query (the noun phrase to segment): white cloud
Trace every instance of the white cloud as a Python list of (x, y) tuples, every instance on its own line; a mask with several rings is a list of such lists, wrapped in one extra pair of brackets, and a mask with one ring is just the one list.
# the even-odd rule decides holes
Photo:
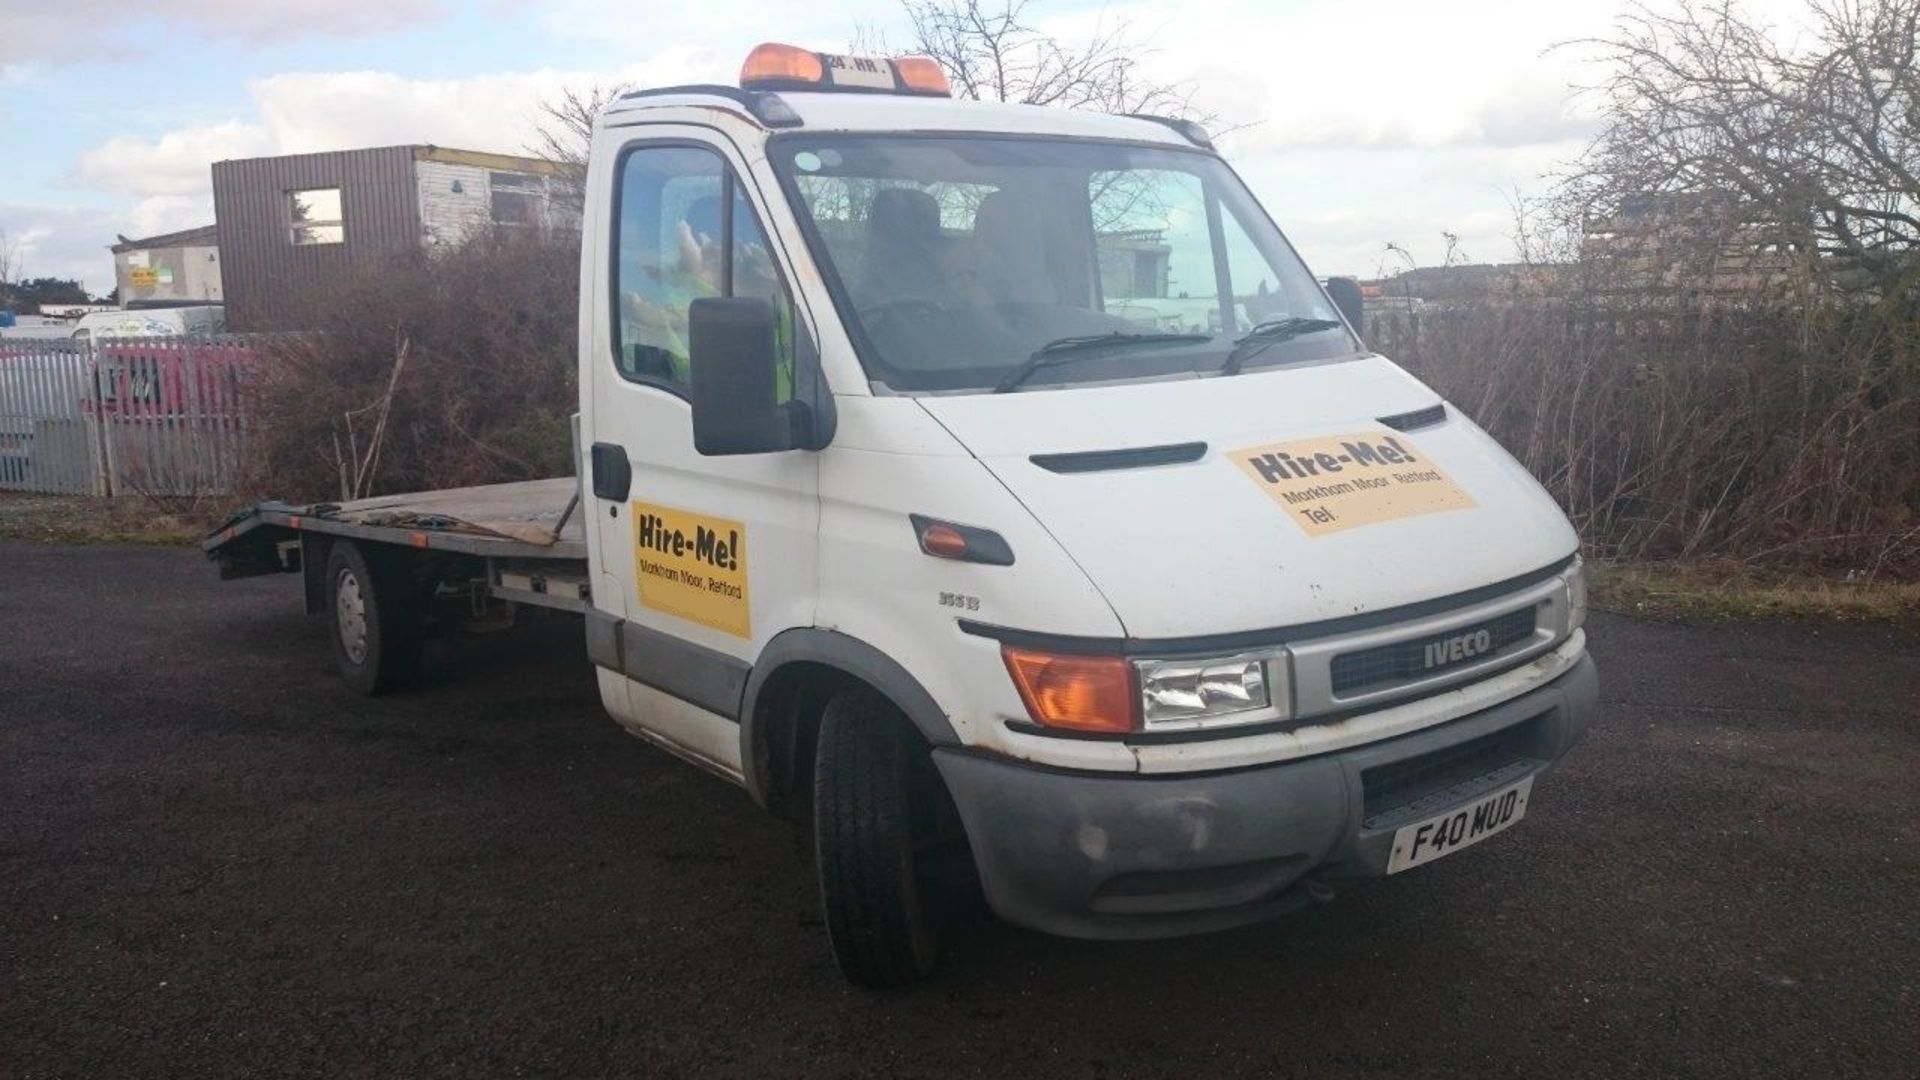
[(113, 270), (107, 247), (115, 242), (116, 234), (133, 227), (121, 214), (92, 207), (62, 206), (27, 203), (0, 203), (0, 239), (10, 246), (14, 254), (13, 273), (17, 278), (54, 277), (80, 280), (91, 291), (100, 294), (113, 288)]
[[(246, 117), (170, 131), (156, 138), (117, 136), (82, 154), (66, 178), (69, 185), (143, 199), (194, 197), (204, 203), (210, 188), (210, 165), (224, 159), (415, 143), (520, 154), (536, 142), (540, 102), (569, 87), (618, 82), (645, 85), (717, 80), (722, 60), (715, 54), (699, 49), (675, 49), (638, 65), (602, 72), (542, 70), (493, 74), (459, 79), (413, 79), (378, 71), (282, 74), (255, 81), (248, 87), (253, 107)], [(141, 210), (136, 217), (174, 216)]]
[(437, 17), (446, 9), (441, 0), (180, 0), (132, 2), (125, 0), (66, 0), (57, 4), (34, 3), (30, 0), (5, 0), (4, 28), (0, 28), (0, 73), (32, 66), (56, 65), (86, 59), (123, 59), (148, 52), (147, 32), (152, 28), (180, 28), (195, 34), (220, 36), (253, 42), (311, 37), (361, 37), (378, 35)]
[(136, 237), (150, 236), (203, 226), (214, 222), (214, 210), (210, 192), (185, 195), (156, 195), (139, 200), (125, 216), (129, 226), (128, 235)]
[(81, 278), (97, 293), (112, 288), (111, 265), (105, 250), (119, 235), (148, 236), (213, 222), (210, 167), (216, 160), (416, 142), (518, 154), (534, 143), (539, 102), (567, 87), (616, 82), (649, 85), (726, 79), (737, 59), (698, 49), (674, 49), (639, 64), (601, 72), (540, 69), (455, 79), (410, 79), (388, 72), (293, 73), (268, 77), (248, 85), (252, 108), (230, 120), (172, 130), (156, 137), (116, 136), (81, 154), (62, 182), (68, 188), (104, 192), (125, 200), (117, 210), (19, 204), (0, 208), (0, 224), (19, 245), (32, 273)]
[(83, 154), (68, 179), (77, 185), (117, 194), (181, 196), (206, 192), (209, 184), (208, 166), (212, 161), (255, 156), (275, 152), (275, 142), (263, 126), (239, 121), (175, 130), (153, 140), (121, 135)]
[(1378, 0), (1362, 5), (1277, 5), (1268, 0), (1192, 0), (1176, 18), (1148, 2), (1105, 12), (1152, 38), (1143, 64), (1155, 78), (1188, 80), (1198, 105), (1238, 129), (1221, 138), (1222, 148), (1319, 273), (1376, 273), (1388, 242), (1407, 247), (1421, 263), (1438, 262), (1444, 250), (1442, 231), (1455, 232), (1465, 253), (1485, 262), (1512, 258), (1509, 200), (1514, 188), (1537, 193), (1547, 185), (1542, 178), (1573, 157), (1595, 128), (1590, 104), (1575, 93), (1575, 85), (1590, 80), (1577, 51), (1552, 49), (1556, 43), (1606, 32), (1619, 3), (1540, 5), (1481, 0), (1436, 4), (1414, 0)]
[(726, 0), (722, 2), (675, 4), (642, 4), (627, 0), (551, 0), (542, 7), (541, 24), (557, 40), (595, 42), (645, 55), (658, 51), (663, 43), (723, 50), (726, 63), (725, 80), (731, 82), (747, 52), (759, 42), (774, 40), (825, 50), (845, 50), (860, 28), (900, 22), (902, 12), (897, 0), (845, 0), (816, 8), (769, 0)]
[[(1156, 0), (1120, 0), (1117, 6), (1066, 10), (1035, 7), (1047, 29), (1070, 39), (1123, 20), (1151, 46), (1140, 58), (1147, 76), (1190, 82), (1200, 105), (1245, 128), (1221, 140), (1224, 150), (1321, 272), (1373, 272), (1388, 241), (1408, 246), (1422, 262), (1438, 261), (1441, 230), (1457, 232), (1467, 253), (1484, 261), (1511, 258), (1508, 199), (1514, 188), (1540, 193), (1548, 175), (1573, 157), (1594, 128), (1591, 106), (1573, 88), (1595, 80), (1579, 49), (1553, 49), (1557, 43), (1606, 33), (1626, 0), (1544, 5), (1503, 0), (1375, 0), (1365, 5), (1277, 4), (1270, 0), (1185, 0), (1175, 12)], [(875, 30), (896, 48), (908, 45), (895, 0), (862, 0), (812, 12), (761, 0), (701, 5), (636, 4), (629, 0), (553, 0), (536, 15), (545, 33), (576, 48), (649, 57), (644, 62), (599, 71), (535, 69), (432, 79), (388, 71), (322, 71), (274, 75), (248, 84), (248, 103), (221, 122), (150, 136), (112, 138), (79, 158), (68, 182), (127, 198), (126, 220), (186, 225), (205, 213), (208, 164), (222, 158), (416, 142), (516, 153), (534, 143), (538, 102), (565, 87), (619, 80), (645, 85), (732, 80), (747, 49), (767, 36), (821, 48), (840, 48), (861, 29)], [(260, 37), (384, 30), (433, 15), (429, 0), (299, 0), (277, 5), (245, 0), (179, 0), (164, 10), (223, 33)], [(112, 0), (72, 0), (62, 15), (112, 7)], [(1758, 8), (1784, 12), (1799, 0), (1751, 0)]]
[[(438, 17), (448, 8), (441, 0), (273, 0), (268, 4), (255, 0), (166, 0), (145, 5), (154, 17), (176, 20), (250, 40), (280, 39), (307, 36), (372, 36)], [(109, 7), (125, 12), (124, 0), (105, 0)]]
[(1278, 6), (1262, 0), (1220, 0), (1173, 21), (1150, 5), (1116, 12), (1152, 39), (1153, 50), (1146, 60), (1156, 75), (1191, 79), (1198, 101), (1230, 123), (1251, 123), (1241, 151), (1289, 147), (1433, 147), (1480, 144), (1511, 145), (1564, 137), (1586, 122), (1568, 95), (1578, 66), (1574, 54), (1547, 51), (1557, 42), (1606, 31), (1614, 5), (1517, 5), (1496, 0), (1460, 0), (1442, 5), (1408, 0), (1379, 0), (1363, 5)]
[(386, 72), (344, 72), (277, 75), (251, 85), (258, 121), (280, 154), (414, 142), (517, 153), (534, 143), (540, 103), (569, 87), (616, 83), (652, 85), (722, 79), (721, 58), (701, 49), (677, 48), (639, 64), (602, 72), (543, 69), (440, 80), (413, 79)]
[(54, 277), (78, 280), (94, 294), (103, 294), (115, 287), (109, 248), (121, 236), (142, 237), (204, 225), (213, 221), (211, 199), (204, 196), (162, 195), (141, 199), (125, 209), (23, 202), (0, 202), (0, 235), (15, 253), (14, 274), (20, 277)]

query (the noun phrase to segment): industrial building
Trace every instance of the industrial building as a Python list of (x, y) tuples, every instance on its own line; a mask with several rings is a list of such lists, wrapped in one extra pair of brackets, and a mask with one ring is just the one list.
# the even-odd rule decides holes
[(139, 239), (123, 237), (109, 249), (113, 253), (118, 300), (124, 308), (148, 308), (222, 303), (223, 295), (218, 229), (213, 224), (201, 227)]
[(579, 228), (577, 202), (568, 198), (570, 179), (563, 165), (542, 159), (419, 145), (409, 145), (216, 162), (211, 170), (223, 264), (229, 329), (244, 331), (308, 329), (299, 325), (309, 295), (346, 275), (375, 272), (399, 257), (459, 241), (480, 231)]

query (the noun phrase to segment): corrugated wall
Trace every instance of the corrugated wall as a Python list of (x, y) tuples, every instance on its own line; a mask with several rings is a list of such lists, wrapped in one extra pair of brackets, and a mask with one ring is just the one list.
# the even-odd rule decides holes
[[(219, 162), (211, 167), (229, 329), (237, 331), (312, 329), (299, 325), (307, 298), (348, 275), (368, 272), (399, 255), (420, 251), (421, 230), (412, 145)], [(291, 214), (288, 193), (295, 190), (340, 187), (345, 238), (341, 244), (294, 245), (290, 240)]]

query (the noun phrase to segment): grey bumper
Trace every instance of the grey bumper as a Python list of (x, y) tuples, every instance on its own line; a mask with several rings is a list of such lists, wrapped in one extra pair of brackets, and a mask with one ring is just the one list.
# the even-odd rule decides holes
[(1394, 829), (1523, 778), (1545, 773), (1580, 739), (1597, 707), (1597, 677), (1590, 657), (1553, 682), (1482, 712), (1406, 736), (1317, 757), (1228, 772), (1159, 776), (1063, 773), (957, 749), (935, 749), (934, 758), (961, 813), (989, 901), (1009, 921), (1051, 933), (1082, 938), (1148, 938), (1202, 932), (1253, 922), (1331, 895), (1343, 884), (1384, 874)]

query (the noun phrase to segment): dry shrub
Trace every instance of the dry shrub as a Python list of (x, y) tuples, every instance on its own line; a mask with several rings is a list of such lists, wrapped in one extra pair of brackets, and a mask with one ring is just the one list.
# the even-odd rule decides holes
[(1417, 316), (1388, 316), (1368, 328), (1372, 341), (1457, 404), (1515, 454), (1565, 507), (1594, 554), (1619, 559), (1716, 557), (1758, 565), (1910, 578), (1920, 573), (1920, 319), (1908, 304), (1776, 307), (1605, 297), (1592, 301), (1541, 299), (1463, 303)]
[(449, 249), (399, 260), (354, 277), (311, 299), (304, 322), (313, 332), (280, 338), (267, 345), (258, 383), (250, 488), (273, 497), (307, 501), (491, 483), (571, 474), (569, 415), (576, 410), (578, 236), (555, 235), (481, 236)]
[[(1433, 385), (1506, 445), (1565, 507), (1594, 555), (1615, 559), (1714, 558), (1773, 568), (1837, 570), (1870, 577), (1920, 578), (1920, 316), (1910, 300), (1772, 306), (1585, 291), (1565, 298), (1505, 298), (1455, 302), (1437, 312), (1371, 319), (1371, 342)], [(566, 475), (571, 468), (568, 417), (576, 408), (577, 247), (565, 238), (480, 241), (357, 278), (316, 299), (308, 324), (322, 330), (272, 345), (258, 383), (254, 490), (290, 500), (341, 499), (344, 485), (372, 494)], [(392, 385), (378, 456), (367, 450)]]

